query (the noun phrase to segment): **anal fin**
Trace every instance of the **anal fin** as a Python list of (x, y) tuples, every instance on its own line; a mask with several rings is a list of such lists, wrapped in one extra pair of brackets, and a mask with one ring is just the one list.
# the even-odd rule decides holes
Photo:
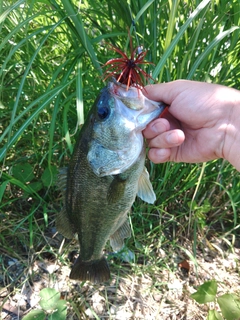
[(128, 218), (115, 232), (115, 233), (110, 236), (110, 244), (113, 249), (115, 252), (119, 251), (123, 248), (124, 244), (124, 239), (130, 237), (131, 235), (131, 230), (130, 228)]

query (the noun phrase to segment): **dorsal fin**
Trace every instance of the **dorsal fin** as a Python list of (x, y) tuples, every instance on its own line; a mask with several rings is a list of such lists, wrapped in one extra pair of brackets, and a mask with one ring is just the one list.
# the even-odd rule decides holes
[(59, 232), (65, 237), (71, 240), (74, 236), (74, 227), (71, 223), (67, 214), (65, 206), (65, 196), (67, 184), (67, 170), (68, 170), (65, 166), (64, 168), (60, 168), (59, 171), (57, 185), (60, 190), (62, 194), (63, 202), (63, 207), (61, 211), (57, 213), (56, 218), (56, 227), (58, 231)]
[(74, 228), (72, 224), (70, 222), (64, 206), (61, 211), (57, 213), (55, 219), (56, 227), (59, 233), (61, 233), (64, 237), (68, 239), (72, 239), (74, 236)]

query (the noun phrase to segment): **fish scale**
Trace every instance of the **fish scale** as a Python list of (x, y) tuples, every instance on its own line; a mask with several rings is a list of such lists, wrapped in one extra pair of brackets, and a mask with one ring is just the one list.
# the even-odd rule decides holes
[(126, 93), (126, 87), (112, 79), (100, 93), (89, 113), (80, 133), (71, 159), (67, 171), (63, 171), (62, 175), (68, 174), (66, 178), (61, 177), (61, 184), (64, 201), (63, 210), (56, 216), (56, 223), (58, 231), (70, 239), (77, 232), (80, 246), (80, 254), (73, 266), (70, 275), (70, 279), (100, 283), (110, 279), (110, 271), (107, 261), (103, 254), (104, 248), (108, 239), (114, 251), (119, 251), (124, 245), (124, 239), (131, 235), (128, 219), (128, 214), (137, 194), (145, 201), (152, 203), (155, 199), (155, 195), (151, 185), (147, 171), (144, 166), (146, 153), (143, 139), (142, 131), (149, 122), (161, 114), (165, 107), (163, 103), (157, 103), (144, 97), (140, 89), (131, 86)]

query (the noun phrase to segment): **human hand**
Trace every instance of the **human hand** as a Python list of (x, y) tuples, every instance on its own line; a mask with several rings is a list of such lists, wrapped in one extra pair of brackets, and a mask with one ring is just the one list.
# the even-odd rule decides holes
[(172, 82), (147, 86), (144, 94), (150, 99), (157, 101), (162, 101), (169, 105), (169, 111), (163, 118), (159, 118), (150, 123), (144, 131), (144, 135), (148, 142), (149, 150), (148, 156), (153, 162), (158, 163), (169, 161), (194, 163), (207, 161), (219, 158), (225, 158), (240, 171), (240, 137), (237, 130), (240, 126), (240, 91), (219, 85), (193, 81), (181, 80), (177, 80)]

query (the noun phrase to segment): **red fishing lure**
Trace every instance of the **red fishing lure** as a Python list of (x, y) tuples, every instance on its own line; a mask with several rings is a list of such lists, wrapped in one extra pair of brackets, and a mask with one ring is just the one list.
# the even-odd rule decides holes
[(143, 61), (148, 51), (142, 51), (141, 47), (137, 47), (133, 49), (131, 36), (130, 38), (130, 57), (128, 57), (126, 53), (121, 50), (117, 47), (110, 44), (109, 45), (112, 50), (120, 54), (122, 56), (119, 58), (115, 58), (111, 59), (105, 63), (103, 67), (108, 66), (104, 74), (104, 81), (110, 77), (114, 77), (119, 82), (126, 85), (127, 89), (132, 85), (144, 87), (144, 80), (150, 80), (150, 79), (154, 80), (151, 76), (140, 67), (140, 65), (145, 64), (152, 64), (154, 63)]

